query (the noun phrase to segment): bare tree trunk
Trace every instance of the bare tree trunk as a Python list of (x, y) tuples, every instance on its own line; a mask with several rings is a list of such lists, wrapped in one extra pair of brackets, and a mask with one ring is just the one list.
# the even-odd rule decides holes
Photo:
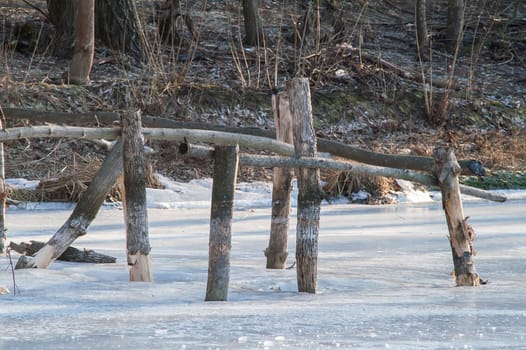
[(228, 294), (230, 263), (231, 237), (231, 230), (233, 211), (233, 205), (235, 186), (237, 176), (239, 147), (235, 146), (216, 146), (214, 154), (214, 176), (212, 192), (212, 201), (210, 223), (208, 278), (205, 301), (226, 301)]
[(86, 234), (89, 226), (97, 214), (108, 193), (116, 182), (123, 169), (122, 156), (122, 142), (118, 141), (114, 146), (108, 155), (91, 183), (76, 206), (69, 218), (47, 243), (33, 258), (23, 256), (19, 258), (25, 261), (21, 264), (20, 259), (16, 266), (19, 268), (46, 268), (60, 256), (77, 238)]
[[(294, 174), (293, 169), (275, 167), (273, 175), (272, 209), (271, 228), (270, 232), (269, 245), (265, 252), (267, 259), (266, 267), (270, 269), (284, 269), (286, 266), (286, 262), (288, 254), (288, 237), (289, 219), (291, 202), (292, 180)], [(292, 121), (289, 104), (288, 97), (283, 93), (272, 96), (272, 103), (276, 128), (276, 140), (293, 144)]]
[(416, 29), (417, 55), (422, 61), (426, 60), (428, 56), (429, 42), (427, 27), (426, 12), (426, 0), (415, 0), (415, 13)]
[(145, 170), (144, 147), (144, 143), (142, 133), (140, 112), (129, 112), (122, 115), (121, 124), (122, 125), (123, 171), (124, 176), (126, 228), (127, 240), (127, 258), (130, 269), (130, 281), (143, 281), (150, 282), (153, 280), (152, 275), (149, 238), (148, 233), (148, 224), (146, 194), (146, 187), (147, 179)]
[(75, 13), (79, 0), (47, 0), (47, 5), (50, 22), (54, 25), (55, 33), (53, 47), (53, 52), (56, 56), (63, 57), (71, 57), (73, 51), (75, 35)]
[[(296, 255), (298, 290), (302, 292), (315, 293), (317, 285), (317, 264), (320, 206), (322, 194), (319, 182), (319, 169), (305, 168), (299, 168), (296, 172), (299, 191), (297, 209)], [(316, 157), (317, 153), (316, 146), (316, 136), (314, 131), (310, 91), (308, 79), (304, 78), (295, 78), (287, 83), (287, 89), (294, 126), (294, 144), (297, 156)]]
[(256, 46), (263, 46), (263, 31), (261, 18), (259, 14), (260, 0), (242, 0), (244, 18), (245, 26), (245, 41), (247, 45)]
[(75, 47), (72, 60), (70, 65), (69, 78), (69, 82), (73, 84), (86, 85), (89, 81), (89, 76), (93, 63), (95, 35), (94, 30), (95, 0), (82, 0), (78, 2), (75, 19)]
[(462, 41), (464, 21), (465, 4), (464, 0), (448, 0), (448, 20), (447, 27), (446, 48), (450, 54), (455, 54), (456, 51), (462, 47)]
[(96, 0), (96, 15), (95, 30), (99, 39), (106, 45), (111, 48), (128, 54), (138, 60), (142, 60), (146, 58), (146, 49), (148, 45), (144, 35), (142, 26), (140, 22), (134, 0)]
[(458, 179), (461, 169), (452, 150), (439, 149), (435, 150), (436, 168), (436, 175), (442, 195), (443, 208), (445, 212), (449, 233), (449, 238), (452, 251), (457, 286), (476, 286), (480, 285), (480, 280), (479, 276), (476, 272), (473, 257), (475, 254), (472, 243), (475, 237), (474, 229), (467, 223), (467, 219), (464, 215), (463, 210)]
[[(5, 184), (5, 173), (4, 154), (4, 150), (3, 143), (0, 143), (0, 255), (5, 255), (7, 250), (6, 243), (7, 245), (7, 240), (5, 224), (5, 213), (7, 194)], [(3, 122), (0, 118), (0, 129), (3, 129)]]

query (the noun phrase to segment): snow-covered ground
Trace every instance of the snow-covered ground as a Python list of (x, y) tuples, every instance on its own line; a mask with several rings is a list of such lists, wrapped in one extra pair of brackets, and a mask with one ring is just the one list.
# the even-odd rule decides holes
[[(267, 183), (238, 184), (233, 227), (229, 300), (225, 302), (204, 302), (207, 275), (208, 227), (211, 181), (197, 180), (188, 184), (166, 183), (167, 190), (148, 190), (149, 228), (155, 282), (151, 283), (129, 283), (125, 254), (125, 242), (122, 210), (110, 205), (103, 208), (85, 236), (73, 243), (75, 247), (92, 249), (117, 257), (117, 264), (96, 265), (56, 262), (46, 270), (16, 270), (17, 295), (13, 294), (12, 281), (7, 259), (1, 259), (0, 285), (9, 286), (11, 294), (0, 296), (0, 349), (277, 349), (281, 348), (300, 349), (526, 349), (526, 197), (524, 192), (509, 192), (511, 200), (502, 204), (470, 199), (465, 201), (465, 211), (478, 236), (475, 242), (477, 270), (489, 284), (476, 288), (455, 288), (451, 278), (452, 262), (444, 215), (436, 195), (405, 189), (402, 204), (382, 206), (352, 205), (340, 201), (322, 206), (319, 250), (318, 293), (314, 295), (296, 293), (296, 270), (266, 270), (263, 252), (268, 243), (271, 187)], [(9, 208), (7, 215), (8, 236), (12, 241), (48, 240), (70, 214), (71, 205), (30, 204), (22, 208)], [(295, 247), (295, 213), (293, 209), (289, 241), (289, 264), (293, 264)]]

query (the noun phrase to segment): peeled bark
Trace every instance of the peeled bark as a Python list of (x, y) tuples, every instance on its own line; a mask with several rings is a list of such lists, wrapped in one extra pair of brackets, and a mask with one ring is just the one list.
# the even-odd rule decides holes
[[(288, 254), (288, 236), (289, 220), (291, 201), (292, 181), (294, 173), (292, 169), (275, 167), (273, 175), (272, 210), (271, 225), (271, 229), (268, 248), (264, 251), (267, 259), (266, 267), (272, 269), (284, 269), (286, 266), (286, 262)], [(284, 93), (278, 95), (274, 95), (272, 100), (276, 130), (276, 140), (293, 144), (293, 127), (288, 98)]]
[(77, 5), (75, 20), (75, 47), (72, 60), (70, 65), (69, 78), (69, 83), (81, 85), (86, 85), (89, 81), (89, 76), (93, 63), (95, 35), (94, 30), (95, 0), (80, 0)]
[[(307, 168), (298, 168), (296, 172), (298, 184), (297, 224), (296, 241), (296, 256), (298, 291), (302, 292), (315, 293), (317, 285), (317, 264), (320, 206), (322, 195), (319, 182), (320, 178), (319, 169)], [(316, 144), (316, 136), (314, 131), (310, 91), (308, 79), (304, 78), (295, 78), (288, 83), (287, 90), (290, 101), (290, 106), (294, 127), (294, 145), (297, 157), (316, 157), (317, 153)]]
[(474, 229), (467, 222), (468, 218), (464, 216), (458, 179), (461, 169), (452, 150), (438, 149), (435, 152), (436, 166), (436, 174), (442, 195), (443, 208), (445, 212), (447, 224), (449, 232), (449, 239), (452, 252), (456, 282), (457, 286), (479, 286), (481, 281), (479, 276), (476, 272), (475, 265), (473, 258), (475, 254), (472, 243), (475, 237)]

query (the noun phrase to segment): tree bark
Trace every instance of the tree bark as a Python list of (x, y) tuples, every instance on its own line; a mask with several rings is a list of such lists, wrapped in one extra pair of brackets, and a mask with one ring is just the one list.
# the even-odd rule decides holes
[(116, 182), (123, 169), (122, 156), (122, 142), (120, 141), (115, 144), (113, 148), (106, 158), (98, 172), (78, 203), (68, 219), (63, 225), (52, 237), (42, 249), (32, 258), (26, 257), (26, 263), (16, 265), (20, 268), (46, 268), (54, 261), (79, 237), (85, 235), (90, 224), (96, 216), (108, 193)]
[(476, 272), (475, 265), (473, 258), (475, 254), (472, 243), (475, 237), (474, 229), (467, 223), (467, 219), (464, 215), (463, 210), (458, 180), (458, 176), (461, 170), (456, 160), (453, 150), (435, 149), (436, 169), (436, 174), (442, 195), (443, 208), (445, 212), (447, 224), (449, 232), (449, 239), (452, 252), (456, 282), (457, 286), (476, 286), (480, 285), (480, 280), (479, 276)]
[(462, 47), (462, 43), (464, 20), (465, 4), (464, 0), (448, 0), (448, 15), (447, 26), (446, 47), (449, 53), (453, 55)]
[[(117, 258), (99, 253), (92, 250), (83, 249), (79, 249), (72, 247), (68, 247), (63, 254), (58, 257), (57, 260), (80, 263), (93, 263), (97, 264), (104, 263), (115, 263)], [(30, 256), (36, 253), (45, 246), (46, 243), (32, 240), (28, 243), (24, 242), (17, 244), (11, 241), (9, 246), (10, 248), (20, 254)]]
[(260, 0), (242, 0), (243, 12), (244, 16), (245, 28), (245, 42), (247, 45), (261, 47), (259, 46), (263, 46), (264, 41), (262, 23), (261, 18), (259, 14)]
[[(134, 2), (133, 0), (96, 0), (95, 5), (95, 34), (97, 39), (102, 41), (107, 46), (118, 51), (126, 53), (141, 61), (145, 56), (147, 44)], [(78, 3), (86, 0), (47, 0), (49, 16), (51, 22), (55, 28), (55, 42), (54, 53), (59, 56), (66, 57), (70, 57), (73, 51), (75, 35), (74, 36), (75, 24), (75, 11)]]
[(106, 45), (111, 48), (128, 54), (138, 60), (142, 60), (146, 58), (146, 52), (148, 44), (145, 38), (142, 26), (133, 0), (96, 0), (96, 15), (95, 30), (98, 38)]
[(150, 249), (148, 230), (148, 224), (146, 194), (146, 187), (147, 179), (145, 171), (144, 144), (142, 133), (140, 112), (129, 112), (123, 114), (121, 119), (122, 133), (124, 188), (125, 212), (126, 218), (127, 256), (128, 265), (130, 266), (130, 281), (143, 281), (150, 282), (153, 280), (152, 275)]
[[(284, 269), (286, 266), (286, 262), (288, 254), (288, 236), (289, 220), (291, 201), (292, 181), (294, 173), (292, 169), (275, 167), (273, 172), (272, 212), (269, 245), (265, 251), (265, 255), (267, 259), (266, 267), (270, 269)], [(293, 144), (293, 126), (288, 97), (284, 94), (273, 95), (272, 103), (276, 128), (276, 140)]]
[(415, 0), (415, 12), (416, 32), (417, 54), (421, 61), (427, 60), (428, 54), (429, 39), (428, 36), (426, 14), (426, 0)]
[[(296, 241), (296, 257), (298, 292), (316, 293), (317, 285), (317, 264), (320, 206), (322, 194), (319, 182), (319, 169), (305, 168), (298, 168), (296, 172), (298, 184), (297, 224)], [(290, 101), (290, 107), (294, 125), (294, 146), (297, 157), (316, 157), (316, 137), (313, 126), (313, 121), (309, 83), (307, 78), (295, 78), (287, 83), (287, 90)]]
[(228, 294), (230, 263), (231, 237), (231, 227), (232, 223), (234, 195), (238, 166), (238, 154), (239, 150), (237, 146), (216, 146), (214, 154), (214, 176), (212, 192), (212, 199), (210, 223), (209, 253), (208, 277), (205, 301), (226, 301)]
[(80, 0), (47, 0), (47, 4), (49, 19), (55, 30), (53, 50), (54, 55), (61, 57), (71, 57), (73, 51), (75, 36), (75, 14), (77, 6)]
[(92, 67), (93, 61), (95, 41), (94, 25), (95, 5), (95, 0), (80, 0), (77, 5), (75, 20), (75, 47), (72, 60), (70, 65), (69, 78), (69, 82), (73, 84), (86, 85), (89, 81), (89, 75)]
[[(5, 222), (7, 191), (6, 193), (5, 178), (4, 150), (3, 143), (0, 143), (0, 255), (5, 255), (7, 251), (6, 245), (7, 241)], [(3, 122), (0, 118), (0, 129), (3, 129)]]

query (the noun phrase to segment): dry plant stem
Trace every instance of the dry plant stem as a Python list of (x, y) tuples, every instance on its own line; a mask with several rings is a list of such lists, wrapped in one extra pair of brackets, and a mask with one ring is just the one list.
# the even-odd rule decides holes
[(436, 169), (436, 174), (442, 195), (443, 208), (445, 212), (449, 235), (449, 239), (451, 247), (457, 286), (476, 286), (480, 285), (480, 279), (475, 269), (475, 264), (473, 260), (474, 252), (472, 244), (475, 235), (472, 227), (467, 223), (467, 219), (464, 215), (460, 193), (458, 178), (461, 169), (452, 150), (438, 149), (434, 151), (437, 164)]
[[(320, 181), (319, 169), (307, 168), (298, 168), (296, 172), (298, 183), (297, 224), (296, 235), (296, 256), (298, 291), (302, 292), (315, 293), (317, 286), (317, 264), (320, 209), (322, 195), (319, 181)], [(294, 128), (294, 146), (297, 156), (316, 157), (317, 153), (316, 146), (316, 136), (314, 131), (309, 81), (305, 78), (296, 78), (288, 82), (287, 89)]]
[(89, 226), (97, 214), (108, 193), (116, 182), (123, 169), (122, 156), (122, 142), (118, 141), (108, 155), (86, 191), (68, 219), (63, 225), (51, 238), (43, 248), (39, 250), (34, 257), (28, 257), (22, 256), (17, 263), (16, 268), (46, 268), (60, 256), (77, 238), (86, 234)]
[(146, 187), (147, 181), (144, 154), (144, 145), (141, 127), (141, 119), (140, 112), (128, 112), (123, 114), (121, 120), (122, 130), (123, 166), (125, 202), (127, 249), (127, 260), (130, 267), (130, 281), (136, 281), (151, 282), (153, 279), (152, 274), (150, 250), (148, 231), (148, 222), (146, 196)]

